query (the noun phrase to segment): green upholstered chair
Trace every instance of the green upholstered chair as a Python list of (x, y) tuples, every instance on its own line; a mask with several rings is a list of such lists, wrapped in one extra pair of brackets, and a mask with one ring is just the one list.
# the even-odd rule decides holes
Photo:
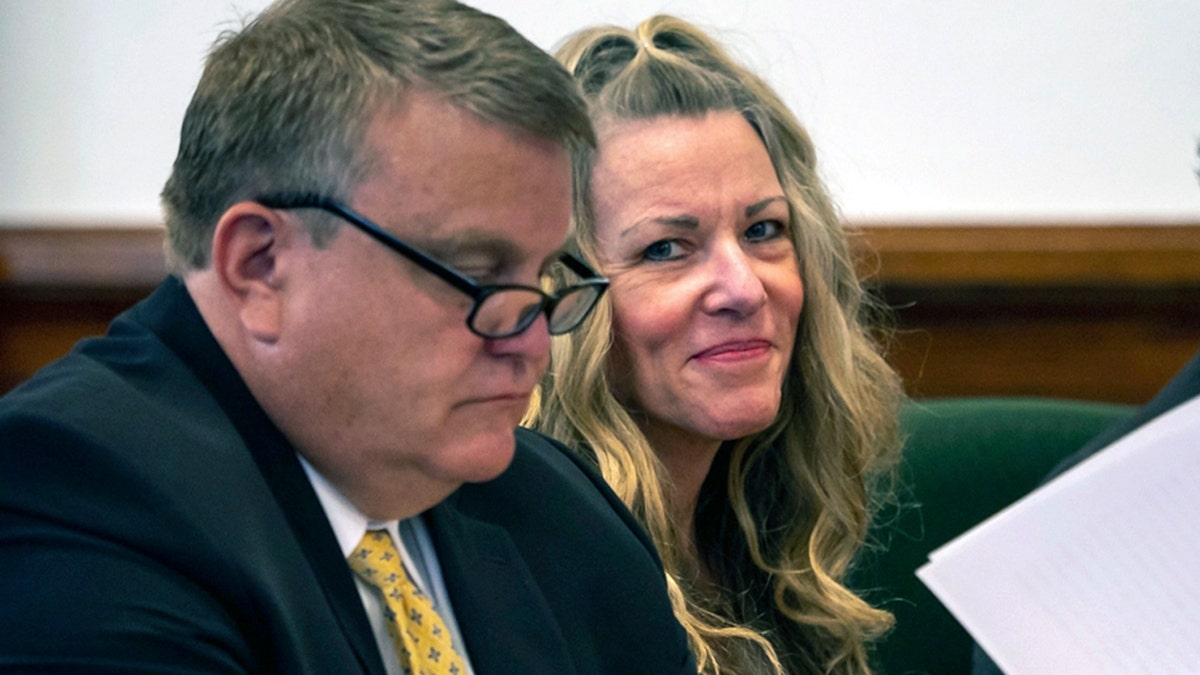
[(1107, 427), (1133, 413), (1134, 406), (1043, 398), (959, 398), (912, 401), (901, 414), (906, 443), (899, 474), (899, 506), (885, 510), (875, 532), (876, 546), (866, 552), (851, 575), (851, 584), (873, 603), (894, 612), (897, 626), (878, 646), (875, 659), (879, 672), (891, 675), (911, 673), (958, 674), (970, 672), (972, 638), (913, 574), (931, 551), (1028, 493), (1063, 459)]

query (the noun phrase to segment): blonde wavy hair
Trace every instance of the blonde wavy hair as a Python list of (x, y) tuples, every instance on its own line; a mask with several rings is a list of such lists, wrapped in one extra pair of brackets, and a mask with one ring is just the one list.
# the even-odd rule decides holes
[[(695, 527), (697, 561), (672, 523), (671, 481), (633, 418), (614, 396), (606, 364), (612, 340), (612, 306), (605, 300), (580, 331), (554, 339), (551, 365), (525, 422), (586, 454), (649, 532), (663, 560), (676, 615), (685, 627), (703, 672), (869, 673), (868, 644), (891, 627), (892, 614), (870, 606), (842, 583), (864, 540), (898, 453), (897, 410), (903, 397), (898, 377), (881, 356), (878, 336), (869, 330), (880, 310), (859, 284), (845, 232), (818, 176), (812, 140), (774, 91), (698, 28), (676, 17), (654, 16), (632, 31), (615, 27), (589, 28), (566, 39), (556, 55), (580, 83), (596, 126), (661, 116), (701, 116), (710, 111), (737, 110), (756, 128), (769, 153), (789, 203), (806, 299), (778, 414), (771, 426), (754, 436), (724, 443), (701, 492)], [(586, 148), (574, 157), (576, 194), (574, 247), (590, 262), (597, 265), (589, 179), (595, 152)], [(717, 597), (693, 581), (703, 565), (722, 589)]]

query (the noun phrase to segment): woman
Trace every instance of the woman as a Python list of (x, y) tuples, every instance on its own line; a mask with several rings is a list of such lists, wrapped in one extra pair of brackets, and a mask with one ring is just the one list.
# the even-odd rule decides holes
[(586, 453), (651, 534), (663, 558), (677, 613), (706, 672), (777, 673), (868, 672), (867, 644), (890, 627), (892, 615), (869, 606), (841, 583), (862, 543), (877, 501), (875, 488), (898, 448), (896, 412), (902, 396), (897, 377), (881, 357), (865, 326), (869, 305), (857, 280), (844, 233), (816, 172), (809, 136), (767, 84), (735, 62), (703, 32), (680, 19), (658, 15), (630, 31), (610, 27), (585, 30), (568, 39), (557, 55), (579, 81), (592, 107), (600, 145), (576, 157), (576, 246), (612, 281), (608, 299), (581, 331), (555, 340), (552, 366), (529, 418), (535, 426)]

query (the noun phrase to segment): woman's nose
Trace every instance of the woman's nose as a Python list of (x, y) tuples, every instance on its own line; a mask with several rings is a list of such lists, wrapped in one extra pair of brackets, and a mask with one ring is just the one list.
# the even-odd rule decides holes
[(709, 313), (731, 312), (740, 315), (751, 315), (766, 303), (766, 290), (761, 277), (756, 269), (756, 261), (747, 254), (740, 246), (730, 243), (717, 247), (710, 258), (706, 273), (710, 275), (707, 291), (703, 300), (704, 310)]

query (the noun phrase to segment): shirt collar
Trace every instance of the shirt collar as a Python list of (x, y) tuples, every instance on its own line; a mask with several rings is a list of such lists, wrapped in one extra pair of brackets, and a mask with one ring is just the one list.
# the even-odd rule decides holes
[(317, 470), (302, 455), (297, 455), (332, 527), (344, 557), (348, 557), (356, 548), (367, 530), (387, 529), (396, 543), (401, 541), (398, 530), (398, 520), (380, 521), (371, 519), (363, 514)]

